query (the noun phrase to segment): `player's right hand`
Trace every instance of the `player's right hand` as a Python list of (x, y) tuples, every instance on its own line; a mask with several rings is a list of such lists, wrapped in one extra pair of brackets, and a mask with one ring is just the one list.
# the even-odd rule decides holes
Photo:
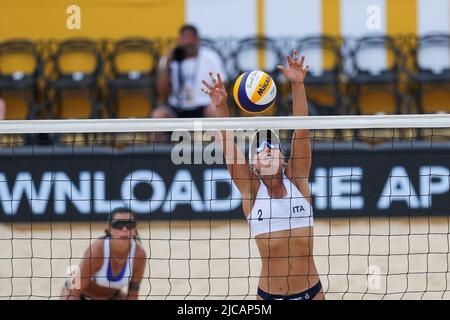
[(217, 73), (217, 81), (214, 77), (214, 76), (212, 72), (209, 73), (211, 79), (211, 83), (207, 82), (206, 80), (202, 80), (202, 83), (205, 85), (206, 89), (204, 88), (201, 89), (204, 93), (209, 95), (211, 99), (212, 104), (216, 106), (217, 107), (226, 107), (227, 97), (227, 93), (222, 80), (220, 73)]

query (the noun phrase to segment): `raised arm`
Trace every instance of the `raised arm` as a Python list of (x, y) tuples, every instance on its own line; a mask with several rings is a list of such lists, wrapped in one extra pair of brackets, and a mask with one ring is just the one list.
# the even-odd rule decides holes
[[(220, 135), (223, 147), (224, 157), (229, 171), (234, 183), (240, 191), (244, 199), (248, 199), (251, 197), (252, 189), (252, 183), (259, 181), (257, 177), (249, 167), (245, 159), (244, 154), (234, 141), (234, 133), (223, 130)], [(201, 90), (209, 95), (212, 103), (216, 108), (216, 117), (229, 117), (229, 109), (227, 103), (227, 94), (220, 73), (217, 74), (217, 81), (214, 77), (212, 73), (210, 73), (211, 83), (204, 80), (202, 82), (206, 88)]]
[[(308, 66), (304, 67), (304, 62), (305, 58), (303, 55), (299, 61), (298, 59), (298, 53), (295, 49), (293, 57), (287, 56), (288, 63), (288, 67), (278, 66), (278, 68), (286, 77), (291, 82), (293, 105), (293, 116), (308, 116), (308, 107), (305, 88), (304, 85), (304, 80), (308, 70)], [(286, 170), (286, 174), (292, 178), (301, 180), (308, 179), (311, 166), (311, 148), (310, 143), (309, 130), (295, 130), (291, 144), (291, 155)]]

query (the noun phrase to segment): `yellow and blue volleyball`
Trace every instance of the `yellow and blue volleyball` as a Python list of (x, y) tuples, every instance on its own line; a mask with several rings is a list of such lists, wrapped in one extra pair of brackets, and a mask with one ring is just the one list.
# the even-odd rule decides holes
[(264, 112), (274, 105), (277, 92), (276, 86), (272, 78), (265, 72), (258, 70), (251, 71), (248, 71), (240, 75), (237, 79), (234, 85), (233, 96), (239, 108), (246, 112), (255, 114)]

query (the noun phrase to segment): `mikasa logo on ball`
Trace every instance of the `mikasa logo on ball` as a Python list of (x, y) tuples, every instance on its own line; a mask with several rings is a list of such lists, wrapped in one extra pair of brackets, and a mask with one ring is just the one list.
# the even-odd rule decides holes
[(258, 92), (259, 96), (262, 96), (267, 88), (269, 83), (270, 83), (271, 79), (270, 77), (267, 77), (262, 85), (260, 85), (260, 87), (257, 92)]

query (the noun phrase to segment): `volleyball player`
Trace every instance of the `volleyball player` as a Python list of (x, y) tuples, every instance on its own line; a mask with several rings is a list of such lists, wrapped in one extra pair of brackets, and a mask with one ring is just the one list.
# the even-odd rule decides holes
[[(146, 263), (146, 255), (144, 250), (140, 244), (137, 228), (137, 223), (135, 215), (132, 211), (126, 208), (117, 208), (110, 213), (109, 225), (104, 237), (96, 240), (86, 251), (80, 265), (79, 284), (78, 288), (74, 285), (78, 281), (72, 281), (76, 279), (68, 279), (63, 289), (61, 296), (62, 299), (80, 300), (110, 300), (137, 299), (141, 280), (143, 275)], [(128, 289), (127, 294), (122, 289)]]
[[(237, 163), (237, 159), (244, 159), (242, 152), (235, 143), (229, 148), (226, 141), (226, 132), (222, 131), (222, 137), (225, 159), (233, 181), (241, 193), (243, 201), (243, 211), (250, 225), (251, 233), (255, 238), (261, 258), (262, 264), (257, 293), (257, 298), (267, 300), (298, 300), (325, 299), (313, 256), (313, 213), (311, 201), (311, 193), (308, 182), (311, 164), (311, 150), (308, 130), (295, 130), (291, 144), (290, 160), (286, 161), (278, 136), (274, 130), (259, 130), (251, 140), (248, 163)], [(304, 55), (299, 61), (297, 50), (292, 57), (288, 56), (288, 66), (277, 66), (291, 83), (293, 103), (293, 116), (308, 116), (308, 111), (304, 80), (308, 70), (304, 65)], [(217, 117), (229, 117), (229, 110), (227, 104), (227, 94), (219, 73), (216, 78), (210, 72), (211, 82), (202, 81), (206, 88), (202, 90), (210, 96), (212, 102), (216, 107)]]

